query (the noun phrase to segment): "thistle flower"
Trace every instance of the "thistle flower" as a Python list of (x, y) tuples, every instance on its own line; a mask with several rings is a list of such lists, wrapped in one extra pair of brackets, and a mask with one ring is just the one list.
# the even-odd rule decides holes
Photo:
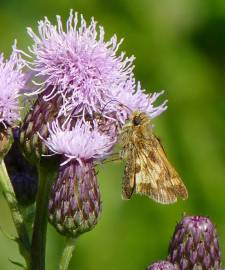
[(37, 72), (36, 76), (44, 80), (43, 81), (36, 93), (40, 93), (45, 92), (46, 88), (53, 86), (52, 92), (45, 94), (45, 100), (50, 100), (56, 95), (61, 94), (65, 100), (64, 106), (59, 111), (67, 111), (76, 108), (76, 114), (80, 112), (80, 108), (85, 109), (89, 113), (96, 111), (101, 105), (105, 101), (112, 98), (112, 93), (113, 89), (125, 83), (132, 75), (134, 57), (125, 57), (125, 53), (116, 56), (117, 51), (121, 43), (117, 41), (115, 34), (109, 41), (104, 41), (104, 29), (100, 25), (97, 29), (97, 22), (92, 18), (91, 23), (88, 25), (81, 14), (79, 24), (79, 16), (71, 10), (69, 18), (66, 24), (66, 29), (64, 32), (60, 16), (57, 16), (57, 25), (53, 25), (47, 18), (39, 23), (38, 31), (40, 35), (36, 35), (31, 28), (28, 28), (28, 33), (34, 41), (34, 45), (30, 48), (30, 52), (34, 55), (34, 62), (33, 69)]
[(146, 270), (175, 270), (178, 268), (174, 268), (176, 267), (171, 263), (167, 261), (160, 261), (156, 262), (147, 267)]
[(92, 162), (83, 162), (82, 167), (76, 160), (72, 160), (64, 165), (60, 166), (58, 177), (52, 189), (49, 204), (49, 222), (62, 234), (69, 237), (75, 237), (94, 228), (97, 223), (101, 210), (101, 206), (100, 193), (98, 185), (94, 166)]
[(69, 159), (67, 161), (73, 159), (77, 160), (81, 165), (83, 160), (100, 160), (104, 158), (109, 154), (114, 142), (111, 138), (105, 135), (100, 133), (98, 129), (96, 122), (93, 127), (86, 122), (85, 124), (82, 120), (77, 120), (75, 127), (70, 128), (70, 123), (67, 128), (61, 128), (58, 121), (53, 122), (51, 125), (48, 125), (48, 129), (50, 134), (48, 138), (44, 142), (53, 153), (63, 155)]
[[(115, 34), (109, 41), (105, 41), (104, 30), (102, 26), (97, 27), (97, 22), (92, 18), (89, 26), (81, 14), (79, 21), (79, 16), (71, 10), (69, 18), (66, 24), (66, 29), (64, 31), (60, 16), (57, 16), (57, 25), (53, 25), (47, 18), (39, 22), (38, 35), (30, 28), (28, 28), (28, 33), (34, 41), (34, 43), (30, 50), (34, 57), (33, 69), (36, 73), (36, 77), (41, 79), (40, 87), (33, 93), (44, 93), (44, 98), (47, 102), (51, 100), (57, 95), (61, 95), (64, 101), (62, 106), (59, 109), (59, 116), (63, 113), (67, 115), (71, 111), (74, 115), (98, 112), (102, 113), (101, 108), (109, 101), (119, 97), (126, 101), (125, 105), (135, 110), (142, 109), (149, 111), (150, 113), (154, 110), (151, 101), (141, 88), (139, 84), (137, 88), (133, 72), (134, 67), (133, 63), (134, 57), (126, 57), (124, 52), (118, 54), (118, 50), (122, 40), (119, 43)], [(50, 87), (52, 91), (45, 91)], [(160, 111), (165, 110), (161, 106)], [(129, 99), (125, 100), (128, 94)]]
[(21, 57), (16, 48), (16, 42), (13, 46), (13, 51), (9, 59), (10, 60), (4, 60), (3, 54), (0, 54), (0, 124), (12, 126), (20, 119), (19, 110), (18, 98), (20, 94), (20, 90), (24, 87), (26, 80), (22, 70), (25, 65), (25, 61)]
[(24, 86), (26, 81), (22, 70), (25, 65), (25, 61), (21, 57), (16, 48), (16, 41), (13, 46), (13, 51), (9, 59), (10, 60), (5, 60), (3, 54), (0, 54), (0, 155), (3, 156), (7, 153), (11, 145), (12, 141), (12, 133), (10, 127), (15, 125), (20, 119), (19, 110), (18, 98), (20, 95), (20, 91)]
[(221, 266), (221, 255), (219, 246), (215, 227), (212, 223), (209, 218), (200, 216), (185, 216), (177, 225), (172, 239), (169, 248), (169, 253), (168, 260), (179, 267), (180, 270), (187, 270), (191, 269), (202, 270), (219, 270)]
[(44, 142), (53, 153), (61, 155), (63, 160), (60, 167), (57, 179), (52, 189), (49, 205), (49, 219), (59, 232), (70, 237), (74, 237), (82, 233), (90, 230), (96, 225), (100, 212), (101, 205), (100, 200), (100, 194), (95, 171), (94, 162), (103, 158), (110, 152), (112, 145), (110, 138), (105, 135), (100, 133), (97, 128), (96, 123), (92, 125), (85, 123), (81, 120), (78, 120), (73, 128), (70, 127), (70, 122), (64, 129), (59, 126), (59, 122), (53, 122), (52, 125), (48, 125), (50, 135)]

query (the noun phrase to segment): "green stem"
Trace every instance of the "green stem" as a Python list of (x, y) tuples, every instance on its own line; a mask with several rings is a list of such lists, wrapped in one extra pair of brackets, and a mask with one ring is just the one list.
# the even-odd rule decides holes
[(56, 165), (56, 160), (53, 158), (45, 158), (45, 157), (41, 159), (39, 166), (39, 184), (37, 197), (36, 204), (36, 211), (34, 223), (31, 252), (31, 270), (45, 270), (45, 258), (46, 242), (46, 238), (48, 218), (48, 208), (49, 196), (52, 184), (55, 179), (55, 173), (57, 168)]
[(24, 258), (27, 264), (27, 268), (29, 269), (30, 261), (30, 245), (28, 233), (24, 222), (23, 217), (19, 209), (18, 205), (12, 185), (6, 169), (5, 164), (3, 159), (0, 159), (0, 183), (5, 197), (11, 212), (11, 215), (17, 231), (18, 237), (17, 242), (18, 242), (21, 254)]
[(59, 270), (67, 270), (75, 248), (75, 243), (76, 239), (74, 238), (67, 238), (66, 241), (62, 256), (61, 257), (60, 263)]

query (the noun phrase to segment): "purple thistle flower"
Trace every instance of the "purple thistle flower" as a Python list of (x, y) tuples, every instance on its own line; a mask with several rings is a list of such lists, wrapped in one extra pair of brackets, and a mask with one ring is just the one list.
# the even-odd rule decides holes
[(52, 188), (49, 204), (49, 219), (52, 224), (61, 234), (72, 237), (75, 237), (87, 231), (90, 231), (97, 223), (101, 210), (101, 204), (100, 193), (95, 172), (94, 161), (104, 158), (112, 150), (112, 141), (109, 136), (105, 135), (98, 130), (97, 123), (93, 122), (90, 124), (77, 119), (75, 127), (71, 128), (71, 123), (67, 123), (68, 128), (61, 128), (58, 121), (48, 125), (49, 137), (44, 142), (51, 151), (53, 153), (61, 155), (63, 160), (60, 167), (57, 179)]
[(25, 86), (26, 80), (22, 70), (25, 65), (25, 61), (21, 57), (16, 48), (16, 41), (13, 46), (13, 51), (9, 59), (10, 60), (4, 60), (3, 54), (0, 54), (0, 125), (1, 123), (5, 126), (7, 125), (12, 126), (20, 119), (19, 110), (18, 98), (20, 95), (20, 90)]
[(160, 261), (156, 262), (150, 265), (145, 269), (147, 270), (177, 270), (173, 264), (167, 261)]
[(53, 153), (63, 155), (68, 159), (64, 162), (67, 162), (73, 159), (77, 160), (82, 166), (82, 161), (95, 160), (100, 160), (106, 157), (111, 151), (113, 145), (115, 141), (108, 136), (103, 134), (99, 132), (98, 127), (96, 122), (93, 126), (86, 122), (85, 123), (81, 120), (77, 120), (75, 127), (70, 128), (71, 124), (69, 123), (67, 128), (61, 128), (58, 121), (53, 122), (50, 126), (48, 123), (49, 137), (44, 141), (47, 146)]
[(45, 100), (51, 100), (57, 93), (62, 94), (65, 99), (64, 107), (60, 110), (68, 110), (80, 107), (81, 103), (88, 113), (96, 111), (96, 107), (100, 107), (104, 100), (112, 97), (111, 93), (114, 87), (118, 87), (129, 79), (132, 75), (134, 57), (126, 58), (124, 52), (116, 56), (117, 51), (121, 43), (117, 41), (115, 34), (109, 41), (104, 41), (104, 29), (100, 25), (97, 29), (97, 22), (92, 18), (91, 22), (88, 26), (82, 15), (80, 17), (80, 24), (78, 15), (71, 10), (69, 18), (66, 24), (66, 29), (64, 32), (60, 16), (57, 16), (57, 25), (53, 25), (46, 17), (44, 21), (40, 21), (38, 29), (40, 35), (36, 35), (31, 28), (28, 28), (28, 33), (34, 41), (34, 45), (30, 48), (30, 52), (35, 56), (33, 68), (37, 73), (35, 77), (41, 77), (43, 81), (36, 93), (44, 92), (48, 86), (54, 86), (51, 92), (45, 96)]
[(60, 167), (57, 179), (52, 189), (49, 204), (49, 222), (62, 234), (71, 237), (75, 237), (94, 228), (97, 223), (101, 210), (101, 203), (100, 194), (94, 166), (92, 161), (84, 162), (82, 166), (75, 160), (73, 160)]
[[(105, 115), (105, 112), (110, 112), (110, 116), (115, 115), (117, 116), (116, 120), (122, 123), (128, 118), (130, 111), (128, 112), (126, 107), (134, 111), (140, 110), (148, 113), (152, 117), (156, 116), (166, 109), (165, 103), (158, 107), (154, 108), (152, 103), (160, 94), (156, 94), (151, 97), (145, 94), (140, 85), (136, 86), (133, 71), (134, 67), (133, 63), (134, 57), (126, 57), (124, 51), (118, 55), (118, 49), (121, 43), (117, 41), (116, 34), (108, 41), (104, 41), (104, 30), (102, 26), (97, 27), (97, 22), (92, 18), (91, 23), (88, 25), (81, 14), (79, 23), (79, 16), (71, 10), (69, 18), (66, 24), (66, 30), (64, 30), (62, 24), (60, 16), (57, 16), (57, 25), (53, 25), (47, 18), (39, 22), (38, 35), (34, 33), (32, 29), (28, 27), (28, 33), (34, 41), (34, 43), (30, 50), (34, 57), (33, 69), (36, 73), (36, 76), (40, 82), (38, 89), (32, 93), (43, 93), (44, 101), (51, 101), (56, 95), (61, 95), (63, 99), (63, 103), (59, 109), (59, 115), (63, 114), (67, 117), (69, 113), (75, 116), (80, 115), (84, 116), (87, 114), (91, 115), (95, 112)], [(106, 110), (101, 111), (105, 104), (116, 99), (125, 107), (122, 107), (112, 103)], [(51, 91), (47, 91), (50, 87)]]
[(185, 216), (177, 225), (172, 239), (170, 243), (168, 260), (178, 266), (180, 270), (187, 270), (191, 269), (202, 270), (217, 270), (221, 269), (221, 254), (218, 241), (215, 227), (209, 218), (200, 216)]

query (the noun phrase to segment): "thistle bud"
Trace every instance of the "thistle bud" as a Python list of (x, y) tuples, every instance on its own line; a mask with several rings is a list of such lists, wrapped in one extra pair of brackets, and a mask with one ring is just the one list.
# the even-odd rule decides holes
[[(48, 130), (47, 123), (51, 123), (53, 119), (55, 119), (58, 114), (59, 108), (61, 105), (62, 97), (58, 95), (54, 97), (51, 101), (46, 102), (42, 94), (39, 94), (37, 99), (33, 106), (27, 114), (21, 128), (20, 135), (20, 143), (23, 149), (25, 155), (31, 162), (35, 164), (38, 159), (43, 155), (49, 154), (49, 151), (47, 147), (43, 142), (41, 138), (46, 139), (49, 134)], [(45, 93), (51, 92), (51, 87), (49, 87)]]
[(100, 193), (97, 181), (94, 167), (92, 162), (87, 162), (81, 165), (76, 161), (72, 161), (60, 166), (57, 180), (52, 188), (49, 204), (49, 222), (62, 234), (71, 237), (76, 237), (83, 233), (91, 230), (97, 223), (101, 209)]
[(17, 136), (18, 130), (14, 130), (14, 142), (8, 153), (5, 157), (5, 162), (8, 173), (13, 186), (16, 197), (19, 203), (24, 206), (27, 206), (31, 204), (35, 201), (37, 190), (38, 183), (38, 179), (36, 167), (32, 166), (25, 158), (22, 154), (18, 145)]
[(200, 216), (185, 216), (177, 225), (173, 236), (169, 246), (169, 253), (168, 260), (179, 267), (180, 270), (188, 270), (192, 269), (201, 270), (216, 270), (221, 269), (221, 255), (219, 246), (215, 227), (212, 223), (209, 218)]
[(178, 268), (174, 268), (176, 267), (171, 263), (167, 261), (159, 261), (157, 262), (156, 262), (150, 265), (145, 269), (148, 270), (175, 270)]

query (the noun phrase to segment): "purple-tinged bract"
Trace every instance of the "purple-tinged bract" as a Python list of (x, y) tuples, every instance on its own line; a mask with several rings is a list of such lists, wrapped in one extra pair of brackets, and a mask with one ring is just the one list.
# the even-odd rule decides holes
[(25, 62), (20, 55), (16, 49), (16, 42), (13, 47), (13, 51), (9, 59), (5, 61), (3, 54), (0, 54), (0, 124), (13, 126), (20, 118), (19, 109), (18, 98), (20, 94), (20, 91), (24, 86), (26, 82), (25, 77), (22, 71), (23, 67), (25, 66)]
[[(49, 136), (48, 125), (50, 123), (57, 118), (58, 114), (59, 107), (62, 105), (63, 101), (61, 96), (57, 96), (49, 102), (44, 102), (43, 94), (39, 94), (36, 101), (30, 109), (26, 116), (20, 129), (20, 143), (26, 157), (32, 163), (36, 164), (36, 161), (40, 159), (42, 155), (49, 155), (49, 149), (42, 140), (43, 138), (45, 139)], [(52, 88), (45, 90), (48, 92), (50, 92)]]
[(168, 261), (160, 261), (156, 262), (150, 265), (145, 269), (147, 270), (177, 270), (173, 264)]
[(185, 216), (177, 225), (169, 247), (169, 253), (168, 260), (173, 263), (177, 265), (179, 270), (188, 270), (192, 269), (203, 270), (221, 270), (221, 254), (218, 242), (217, 235), (215, 227), (212, 223), (209, 218), (200, 216)]

